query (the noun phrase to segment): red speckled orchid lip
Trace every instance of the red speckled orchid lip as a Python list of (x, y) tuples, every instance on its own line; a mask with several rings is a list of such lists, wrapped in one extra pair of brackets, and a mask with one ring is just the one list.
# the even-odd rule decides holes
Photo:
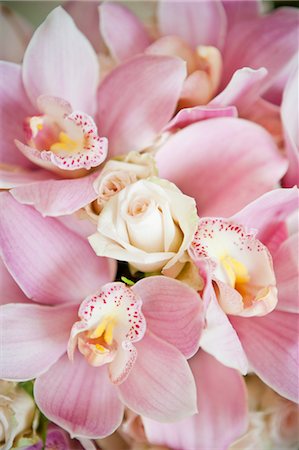
[(137, 357), (137, 351), (132, 343), (137, 342), (143, 338), (145, 332), (146, 326), (145, 318), (141, 312), (141, 300), (133, 291), (124, 284), (119, 282), (107, 284), (92, 296), (86, 298), (82, 303), (79, 310), (79, 316), (81, 320), (73, 325), (68, 346), (68, 354), (71, 361), (77, 344), (79, 350), (85, 357), (90, 365), (97, 367), (110, 362), (109, 369), (111, 381), (116, 384), (123, 382), (127, 377)]
[(38, 116), (33, 116), (26, 119), (24, 125), (27, 141), (27, 145), (16, 140), (16, 145), (31, 161), (50, 169), (52, 165), (64, 170), (89, 169), (97, 166), (103, 162), (107, 156), (108, 140), (104, 137), (99, 137), (96, 125), (91, 117), (83, 112), (77, 111), (73, 111), (71, 105), (63, 99), (44, 95), (38, 98), (38, 105), (42, 114)]
[(225, 312), (244, 316), (263, 315), (272, 311), (277, 303), (277, 291), (271, 256), (267, 248), (256, 238), (253, 231), (248, 231), (241, 225), (219, 218), (201, 218), (190, 249), (190, 253), (194, 259), (207, 258), (211, 263), (214, 279), (219, 287), (219, 302)]

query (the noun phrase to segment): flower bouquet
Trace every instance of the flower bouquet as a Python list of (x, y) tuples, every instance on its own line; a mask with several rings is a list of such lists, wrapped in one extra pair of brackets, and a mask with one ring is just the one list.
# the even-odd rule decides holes
[(298, 449), (298, 220), (298, 58), (299, 10), (288, 6), (272, 10), (269, 1), (196, 1), (190, 2), (167, 1), (126, 3), (69, 1), (59, 6), (48, 4), (50, 11), (35, 30), (6, 3), (0, 8), (5, 40), (1, 64), (1, 212), (0, 229), (2, 289), (0, 321), (0, 449), (136, 449), (162, 448), (178, 450)]

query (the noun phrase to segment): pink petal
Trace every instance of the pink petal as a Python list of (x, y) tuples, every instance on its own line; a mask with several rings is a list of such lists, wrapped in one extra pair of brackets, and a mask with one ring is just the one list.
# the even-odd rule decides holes
[(290, 214), (298, 208), (298, 190), (295, 188), (291, 189), (276, 189), (263, 195), (245, 207), (240, 211), (230, 218), (231, 220), (244, 226), (250, 229), (251, 228), (258, 230), (256, 237), (267, 246), (269, 240), (271, 240), (274, 230), (276, 230), (279, 223), (287, 219)]
[(58, 216), (71, 214), (96, 199), (97, 195), (93, 187), (93, 183), (98, 174), (77, 179), (69, 180), (55, 180), (43, 181), (18, 187), (12, 190), (11, 192), (15, 199), (20, 203), (28, 205), (32, 205), (44, 216)]
[(245, 116), (249, 109), (256, 101), (259, 97), (264, 81), (267, 76), (267, 71), (264, 67), (257, 70), (245, 67), (236, 71), (227, 85), (222, 92), (221, 92), (208, 104), (215, 107), (225, 107), (233, 105), (237, 107), (239, 114)]
[(191, 46), (195, 48), (199, 45), (211, 45), (221, 49), (223, 45), (226, 33), (226, 18), (224, 9), (220, 1), (215, 0), (211, 2), (160, 2), (158, 6), (158, 21), (160, 30), (163, 35), (178, 35), (183, 39)]
[(218, 118), (204, 121), (191, 125), (178, 132), (161, 147), (156, 156), (159, 173), (159, 177), (165, 178), (175, 183), (185, 194), (195, 198), (201, 215), (228, 216), (273, 187), (277, 183), (284, 173), (286, 168), (286, 161), (280, 155), (270, 135), (263, 129), (257, 125), (241, 119), (229, 118)]
[(230, 317), (231, 321), (237, 332), (247, 355), (251, 367), (262, 380), (281, 395), (293, 401), (298, 401), (298, 332), (299, 318), (298, 314), (276, 311), (260, 318), (250, 318)]
[(106, 44), (111, 54), (115, 60), (121, 62), (139, 53), (142, 53), (150, 43), (150, 39), (148, 34), (142, 23), (128, 8), (123, 5), (115, 3), (103, 3), (100, 7), (100, 29)]
[(176, 280), (162, 276), (155, 276), (143, 279), (133, 285), (132, 290), (140, 296), (143, 304), (142, 311), (146, 318), (147, 328), (157, 336), (173, 345), (188, 358), (194, 355), (199, 346), (199, 340), (203, 325), (203, 309), (202, 300), (195, 290), (184, 284)]
[(235, 0), (222, 0), (222, 4), (223, 4), (228, 22), (228, 29), (242, 21), (250, 19), (255, 19), (259, 17), (261, 6), (261, 2), (258, 0), (252, 0), (248, 1), (240, 0), (239, 1)]
[(99, 12), (98, 14), (99, 2), (97, 1), (84, 1), (84, 15), (82, 12), (82, 4), (76, 0), (64, 2), (63, 7), (73, 19), (76, 25), (79, 29), (88, 39), (93, 46), (97, 54), (98, 53), (104, 50), (104, 44), (103, 44), (99, 29)]
[(3, 293), (0, 298), (0, 304), (3, 305), (9, 303), (27, 303), (28, 299), (16, 283), (9, 273), (2, 260), (0, 258), (0, 272), (1, 288)]
[(99, 76), (99, 68), (96, 55), (92, 47), (86, 38), (76, 27), (72, 19), (61, 7), (56, 7), (35, 32), (28, 46), (24, 56), (23, 69), (23, 78), (25, 87), (31, 102), (35, 105), (38, 97), (43, 94), (51, 95), (62, 98), (70, 102), (73, 108), (92, 114), (95, 109), (95, 97)]
[(244, 67), (250, 67), (254, 70), (264, 66), (268, 71), (267, 81), (264, 85), (265, 91), (271, 84), (298, 50), (297, 40), (298, 36), (298, 11), (294, 8), (281, 8), (263, 17), (238, 23), (231, 30), (227, 37), (225, 49), (223, 57), (224, 63), (223, 86), (227, 84), (233, 73), (238, 69)]
[(298, 241), (299, 235), (298, 233), (291, 236), (284, 242), (282, 244), (278, 250), (273, 256), (274, 269), (275, 271), (278, 289), (278, 302), (277, 309), (288, 312), (299, 313), (299, 305), (297, 296), (298, 288), (299, 271), (298, 266)]
[(0, 189), (10, 189), (15, 187), (33, 183), (33, 182), (42, 180), (46, 180), (54, 176), (47, 172), (43, 170), (35, 170), (29, 171), (21, 169), (17, 166), (7, 165), (0, 165)]
[(44, 219), (37, 211), (29, 207), (21, 205), (8, 193), (1, 193), (0, 198), (1, 209), (6, 212), (1, 217), (1, 244), (4, 261), (12, 275), (27, 296), (32, 299), (44, 303), (52, 304), (64, 302), (80, 302), (88, 295), (98, 289), (101, 285), (112, 279), (108, 260), (96, 256), (90, 247), (87, 241), (70, 231), (57, 221), (51, 218)]
[(291, 187), (296, 184), (299, 185), (299, 133), (298, 101), (298, 79), (299, 75), (298, 66), (298, 55), (297, 58), (297, 66), (291, 75), (287, 84), (283, 95), (283, 99), (281, 107), (281, 116), (284, 129), (286, 149), (289, 161), (289, 167), (286, 175), (284, 178), (283, 183), (285, 187)]
[(176, 421), (181, 419), (196, 412), (196, 396), (194, 380), (190, 369), (185, 359), (182, 355), (176, 348), (152, 334), (148, 332), (140, 342), (135, 344), (137, 349), (138, 355), (134, 366), (127, 379), (118, 388), (122, 401), (131, 409), (135, 412), (155, 420), (164, 421)]
[(191, 368), (197, 383), (197, 401), (199, 413), (178, 423), (172, 424), (162, 424), (143, 417), (143, 421), (147, 438), (152, 444), (165, 445), (170, 448), (184, 450), (205, 450), (209, 449), (218, 450), (227, 449), (231, 443), (245, 432), (247, 427), (247, 403), (245, 385), (242, 376), (236, 371), (226, 367), (201, 350), (190, 361)]
[(202, 106), (197, 106), (192, 108), (187, 108), (181, 109), (171, 121), (165, 126), (163, 131), (173, 131), (184, 128), (187, 126), (200, 121), (219, 117), (237, 117), (238, 115), (237, 109), (233, 106), (224, 107)]
[(95, 368), (89, 365), (83, 357), (78, 354), (73, 363), (69, 361), (66, 354), (46, 373), (36, 380), (34, 388), (35, 399), (38, 406), (45, 415), (52, 421), (68, 431), (72, 437), (79, 437), (98, 438), (106, 436), (112, 433), (120, 425), (123, 415), (123, 407), (118, 398), (116, 390), (109, 380), (106, 367)]
[(0, 59), (2, 60), (20, 63), (23, 58), (24, 52), (32, 34), (32, 27), (22, 16), (18, 14), (6, 4), (0, 4), (0, 21), (1, 37), (3, 40), (3, 44), (0, 49)]
[(110, 156), (133, 150), (139, 150), (151, 144), (165, 125), (173, 115), (180, 93), (186, 72), (184, 62), (176, 58), (149, 55), (136, 57), (118, 67), (107, 76), (101, 85), (98, 96), (99, 112), (98, 120), (101, 134), (108, 137)]
[(1, 114), (0, 126), (1, 140), (1, 163), (16, 165), (26, 168), (35, 167), (27, 158), (23, 156), (14, 143), (14, 139), (24, 139), (23, 121), (28, 116), (34, 114), (34, 110), (27, 97), (22, 83), (20, 66), (2, 61), (0, 64), (0, 71), (1, 75), (0, 82)]
[(68, 305), (68, 306), (53, 307), (24, 304), (10, 304), (1, 306), (1, 364), (0, 377), (3, 378), (19, 381), (32, 379), (46, 371), (51, 365), (55, 363), (66, 350), (69, 332), (71, 326), (76, 317), (76, 307)]
[(206, 315), (206, 326), (201, 337), (200, 344), (201, 348), (216, 358), (220, 362), (226, 366), (239, 370), (242, 374), (246, 374), (248, 370), (248, 364), (247, 359), (239, 339), (234, 329), (230, 323), (227, 316), (223, 311), (219, 305), (216, 297), (213, 291), (213, 296), (209, 304)]

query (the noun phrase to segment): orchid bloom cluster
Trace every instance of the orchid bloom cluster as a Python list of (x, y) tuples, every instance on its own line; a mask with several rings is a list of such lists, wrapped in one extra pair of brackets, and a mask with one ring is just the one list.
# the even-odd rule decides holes
[[(0, 450), (15, 448), (108, 449), (166, 448), (176, 450), (298, 448), (298, 441), (298, 225), (298, 58), (299, 10), (289, 6), (266, 12), (258, 1), (205, 1), (181, 2), (161, 0), (150, 5), (136, 3), (132, 9), (118, 2), (67, 2), (53, 9), (35, 31), (20, 17), (1, 6), (1, 17), (8, 42), (1, 62), (0, 95), (1, 99), (0, 230), (2, 289), (0, 321)], [(151, 11), (143, 21), (135, 13), (138, 9)]]

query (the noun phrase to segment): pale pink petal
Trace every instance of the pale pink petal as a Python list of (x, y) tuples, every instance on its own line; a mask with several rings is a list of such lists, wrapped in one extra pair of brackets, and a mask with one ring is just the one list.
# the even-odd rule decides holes
[(163, 131), (173, 131), (184, 128), (187, 126), (200, 121), (219, 117), (237, 117), (238, 115), (237, 109), (233, 106), (222, 107), (204, 106), (197, 106), (192, 108), (187, 108), (181, 109), (171, 121), (164, 127)]
[(263, 84), (265, 92), (271, 84), (298, 50), (297, 39), (298, 41), (298, 11), (294, 8), (286, 8), (281, 8), (269, 14), (259, 18), (240, 22), (232, 28), (227, 37), (223, 58), (224, 62), (224, 70), (222, 84), (223, 87), (227, 84), (233, 73), (238, 69), (244, 67), (250, 67), (254, 70), (264, 66), (268, 71), (267, 81)]
[(206, 326), (201, 336), (200, 345), (202, 349), (216, 358), (220, 362), (226, 366), (239, 370), (242, 374), (246, 374), (248, 370), (248, 364), (247, 359), (239, 339), (234, 329), (230, 323), (227, 316), (223, 311), (219, 305), (216, 297), (214, 293), (207, 309), (206, 318)]
[(146, 435), (150, 442), (160, 445), (165, 445), (172, 449), (189, 450), (193, 449), (200, 450), (223, 450), (228, 448), (231, 443), (245, 432), (247, 427), (247, 404), (245, 384), (241, 375), (235, 370), (225, 367), (203, 351), (199, 351), (190, 361), (190, 365), (197, 384), (197, 396), (198, 414), (174, 424), (162, 424), (143, 417), (143, 421)]
[(251, 317), (250, 319), (237, 317), (229, 317), (238, 334), (248, 358), (251, 367), (264, 382), (281, 395), (293, 401), (298, 401), (299, 384), (298, 377), (298, 337), (299, 315), (291, 313), (275, 311), (261, 318)]
[(100, 7), (100, 30), (107, 46), (111, 54), (115, 60), (121, 62), (139, 53), (142, 53), (150, 43), (150, 38), (141, 21), (125, 6), (117, 3), (109, 3), (105, 2)]
[(69, 101), (74, 109), (78, 109), (90, 114), (94, 113), (95, 107), (95, 97), (99, 76), (99, 68), (96, 54), (87, 39), (76, 27), (73, 21), (63, 8), (59, 7), (54, 9), (35, 32), (28, 46), (24, 56), (23, 69), (23, 79), (28, 96), (34, 106), (38, 97), (43, 94), (52, 95)]
[(98, 196), (93, 187), (93, 183), (98, 174), (97, 174), (73, 180), (55, 180), (43, 181), (15, 188), (11, 192), (15, 199), (22, 204), (32, 205), (44, 216), (58, 216), (71, 214), (77, 211), (91, 202)]
[(27, 380), (32, 379), (45, 372), (51, 365), (55, 363), (66, 350), (69, 332), (71, 326), (76, 317), (76, 307), (70, 305), (66, 306), (53, 307), (24, 304), (10, 304), (1, 306), (1, 361), (0, 378), (15, 380)]
[(51, 218), (44, 218), (33, 208), (19, 204), (9, 193), (1, 193), (0, 198), (1, 210), (6, 212), (1, 217), (1, 248), (3, 255), (3, 259), (11, 274), (28, 297), (36, 301), (51, 304), (62, 302), (80, 302), (89, 294), (95, 291), (103, 284), (111, 280), (111, 273), (108, 260), (96, 256), (90, 247), (87, 241), (66, 228), (56, 220)]
[(211, 2), (203, 2), (199, 1), (193, 2), (160, 2), (158, 6), (158, 21), (160, 32), (164, 35), (178, 35), (194, 48), (200, 45), (211, 45), (221, 49), (223, 45), (226, 33), (226, 17), (224, 9), (220, 1), (215, 0)]
[(256, 237), (267, 246), (268, 241), (271, 241), (272, 236), (280, 222), (286, 220), (289, 215), (298, 208), (298, 201), (299, 197), (297, 188), (291, 189), (276, 189), (268, 192), (246, 206), (240, 211), (230, 218), (231, 220), (248, 228), (253, 228), (257, 230), (257, 234)]
[(261, 4), (260, 0), (251, 0), (247, 1), (241, 0), (221, 0), (224, 7), (228, 23), (228, 29), (244, 20), (253, 19), (259, 17), (261, 8)]
[(28, 299), (16, 283), (12, 277), (9, 273), (1, 258), (0, 260), (0, 283), (2, 292), (0, 298), (0, 304), (3, 305), (9, 303), (25, 303), (29, 301)]
[(290, 77), (284, 92), (281, 108), (281, 115), (284, 129), (286, 149), (289, 161), (289, 165), (287, 173), (283, 181), (284, 187), (291, 187), (296, 184), (299, 185), (299, 134), (298, 99), (298, 79), (299, 75), (298, 66), (298, 59), (299, 55), (297, 55), (297, 68), (293, 72)]
[(82, 13), (82, 4), (76, 0), (73, 0), (64, 2), (63, 7), (70, 15), (73, 19), (76, 25), (79, 29), (88, 39), (94, 48), (97, 53), (104, 50), (104, 44), (103, 44), (99, 29), (99, 14), (98, 9), (100, 2), (96, 1), (84, 1), (84, 13)]
[(99, 90), (98, 101), (99, 113), (98, 117), (99, 127), (103, 135), (108, 137), (110, 155), (120, 154), (133, 150), (139, 150), (151, 144), (174, 113), (186, 73), (184, 62), (176, 58), (148, 55), (135, 57), (114, 70), (106, 77)]
[(7, 4), (0, 4), (0, 20), (1, 38), (3, 43), (0, 48), (0, 59), (17, 63), (21, 62), (27, 45), (32, 33), (32, 27), (23, 17), (17, 14), (14, 10), (9, 8)]
[(152, 334), (147, 332), (144, 338), (139, 342), (135, 344), (138, 353), (136, 362), (128, 377), (122, 384), (118, 386), (120, 397), (125, 404), (135, 412), (155, 420), (164, 421), (176, 421), (181, 419), (196, 412), (196, 389), (193, 377), (187, 362), (183, 356), (176, 348)]
[(117, 392), (114, 386), (110, 382), (108, 377), (107, 368), (103, 366), (96, 368), (90, 366), (82, 356), (78, 354), (73, 362), (69, 361), (66, 355), (61, 358), (56, 364), (51, 367), (49, 371), (36, 380), (34, 388), (35, 399), (39, 408), (50, 420), (68, 431), (72, 437), (79, 437), (98, 438), (106, 436), (112, 433), (120, 425), (123, 415), (123, 406), (117, 397)]
[(227, 85), (222, 92), (221, 92), (208, 104), (215, 107), (225, 107), (233, 105), (237, 107), (239, 114), (244, 116), (259, 97), (260, 92), (267, 74), (267, 70), (264, 68), (260, 68), (257, 70), (245, 67), (236, 71)]
[(6, 164), (0, 164), (0, 189), (10, 189), (15, 187), (33, 183), (33, 182), (43, 180), (48, 180), (49, 178), (53, 178), (53, 175), (43, 170), (30, 170), (32, 171), (21, 169), (20, 167)]
[(278, 302), (277, 309), (289, 312), (299, 313), (298, 290), (299, 269), (298, 266), (298, 233), (288, 238), (273, 255), (273, 260), (278, 289)]
[[(83, 214), (82, 210), (78, 212), (70, 215), (57, 217), (57, 221), (58, 220), (66, 227), (75, 233), (82, 237), (86, 239), (92, 234), (96, 232), (96, 224), (90, 221), (87, 215)], [(115, 263), (115, 260), (110, 260), (111, 263)]]
[(200, 122), (189, 126), (175, 134), (161, 147), (156, 156), (159, 173), (159, 177), (165, 178), (175, 183), (185, 194), (195, 198), (200, 215), (228, 216), (273, 187), (283, 175), (286, 169), (286, 161), (280, 154), (271, 137), (265, 130), (257, 125), (245, 120), (233, 118), (217, 118)]
[(157, 336), (173, 345), (179, 350), (188, 358), (194, 355), (199, 346), (199, 340), (203, 326), (203, 305), (200, 297), (195, 290), (184, 284), (176, 280), (162, 276), (154, 276), (140, 280), (131, 289), (141, 297), (143, 305), (142, 311), (146, 318), (147, 328)]
[(14, 139), (24, 139), (23, 121), (28, 116), (34, 114), (34, 110), (27, 97), (22, 83), (21, 74), (21, 69), (18, 65), (1, 61), (0, 64), (0, 88), (1, 110), (0, 130), (1, 136), (1, 163), (16, 165), (27, 168), (33, 168), (34, 166), (27, 158), (23, 156), (14, 143)]

